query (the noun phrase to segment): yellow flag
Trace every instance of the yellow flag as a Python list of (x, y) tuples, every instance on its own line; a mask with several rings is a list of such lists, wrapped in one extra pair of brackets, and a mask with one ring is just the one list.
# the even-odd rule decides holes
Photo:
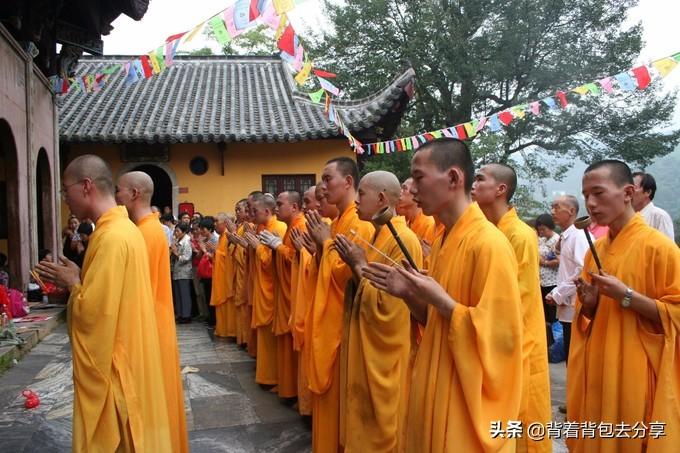
[(672, 58), (668, 57), (663, 59), (652, 62), (652, 66), (659, 72), (662, 77), (666, 77), (679, 63)]
[(583, 85), (571, 90), (583, 96), (587, 94), (589, 91), (588, 87), (584, 85)]
[(312, 65), (311, 61), (307, 60), (306, 61), (303, 67), (298, 73), (295, 77), (295, 81), (296, 81), (298, 85), (302, 86), (305, 83), (309, 76), (311, 71)]
[(293, 0), (273, 0), (274, 7), (276, 12), (278, 15), (282, 15), (295, 8), (295, 4)]
[(278, 28), (277, 29), (275, 35), (275, 39), (278, 43), (279, 38), (280, 39), (284, 32), (287, 26), (288, 22), (287, 15), (282, 13)]
[(186, 37), (184, 41), (185, 42), (189, 42), (193, 39), (194, 39), (196, 35), (200, 32), (205, 24), (206, 23), (201, 23), (192, 30), (191, 31)]
[(148, 54), (150, 63), (154, 74), (157, 74), (161, 72), (161, 69), (157, 59), (157, 56), (155, 52), (149, 52)]
[(463, 125), (467, 134), (468, 137), (474, 137), (476, 134), (476, 129), (472, 122), (468, 122)]

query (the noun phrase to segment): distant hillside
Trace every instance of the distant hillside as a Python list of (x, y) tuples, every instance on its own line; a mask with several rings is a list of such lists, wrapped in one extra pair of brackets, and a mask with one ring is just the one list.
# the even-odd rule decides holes
[[(655, 177), (657, 184), (657, 191), (654, 201), (655, 205), (667, 210), (674, 220), (680, 219), (680, 176), (680, 145), (670, 154), (657, 160), (645, 170)], [(544, 181), (548, 201), (553, 199), (557, 195), (564, 193), (576, 195), (581, 199), (581, 178), (586, 165), (578, 160), (571, 170), (567, 172), (562, 181)], [(542, 193), (537, 191), (534, 196), (539, 200), (544, 198)], [(639, 170), (634, 167), (633, 171)]]

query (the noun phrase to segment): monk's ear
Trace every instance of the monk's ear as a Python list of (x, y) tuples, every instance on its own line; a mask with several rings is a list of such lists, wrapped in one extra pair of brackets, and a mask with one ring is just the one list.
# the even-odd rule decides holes
[(635, 186), (631, 184), (626, 184), (623, 188), (625, 200), (628, 201), (632, 201), (633, 195), (635, 190)]
[(450, 167), (448, 171), (449, 182), (449, 186), (452, 188), (462, 184), (463, 182), (463, 176), (459, 169), (456, 167)]
[(507, 188), (508, 190), (507, 184), (503, 183), (500, 183), (497, 187), (497, 188), (496, 192), (498, 196), (502, 196), (507, 197)]

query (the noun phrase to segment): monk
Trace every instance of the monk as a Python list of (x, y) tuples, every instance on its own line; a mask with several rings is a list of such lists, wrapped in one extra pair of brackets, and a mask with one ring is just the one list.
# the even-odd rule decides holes
[(273, 330), (277, 343), (277, 355), (278, 393), (280, 398), (292, 398), (297, 396), (298, 376), (298, 358), (293, 347), (293, 341), (290, 326), (293, 280), (293, 272), (292, 267), (296, 252), (292, 242), (292, 230), (304, 227), (305, 221), (301, 209), (302, 201), (299, 193), (295, 191), (285, 191), (278, 195), (276, 202), (277, 208), (277, 219), (286, 224), (286, 234), (281, 238), (265, 230), (260, 235), (260, 241), (275, 252), (276, 277)]
[(212, 285), (210, 305), (215, 307), (216, 323), (214, 334), (219, 337), (236, 337), (236, 319), (235, 306), (233, 302), (233, 284), (234, 272), (233, 263), (228, 249), (227, 224), (230, 219), (226, 213), (221, 212), (216, 215), (215, 230), (219, 237), (218, 243), (214, 252)]
[[(254, 233), (248, 232), (244, 235), (252, 251), (253, 287), (252, 297), (253, 301), (252, 327), (257, 329), (257, 343), (256, 382), (263, 385), (277, 385), (278, 381), (277, 362), (277, 342), (273, 331), (274, 309), (275, 261), (272, 250), (261, 243), (259, 239)], [(252, 197), (251, 212), (259, 234), (266, 230), (280, 237), (284, 236), (286, 232), (286, 224), (274, 218), (275, 200), (270, 193)]]
[(234, 304), (236, 311), (236, 341), (238, 345), (243, 346), (247, 345), (250, 334), (250, 323), (247, 319), (247, 297), (245, 293), (246, 263), (246, 256), (248, 244), (243, 238), (244, 231), (244, 224), (247, 220), (247, 199), (240, 199), (235, 206), (235, 222), (227, 222), (227, 234), (231, 251), (231, 258), (234, 264)]
[[(543, 305), (540, 286), (538, 245), (535, 230), (519, 218), (515, 209), (510, 203), (517, 186), (517, 176), (513, 168), (505, 164), (496, 163), (483, 166), (477, 173), (472, 188), (472, 199), (477, 203), (488, 220), (495, 225), (508, 239), (514, 251), (518, 266), (518, 281), (522, 303), (523, 337), (522, 353), (523, 359), (523, 373), (522, 400), (519, 418), (525, 428), (536, 422), (545, 425), (552, 419), (549, 376)], [(517, 451), (546, 452), (552, 451), (552, 441), (547, 437), (539, 441), (530, 439), (530, 436), (523, 436), (517, 440)]]
[(246, 263), (246, 271), (245, 275), (246, 281), (245, 289), (246, 299), (246, 319), (248, 328), (250, 329), (249, 340), (247, 344), (247, 352), (252, 358), (256, 358), (257, 354), (257, 328), (253, 326), (253, 312), (254, 294), (256, 287), (255, 275), (256, 271), (255, 266), (256, 262), (255, 257), (255, 248), (251, 247), (246, 238), (249, 233), (255, 234), (257, 226), (254, 222), (254, 207), (255, 199), (258, 199), (265, 194), (260, 191), (252, 191), (247, 198), (247, 208), (248, 220), (243, 225), (243, 239), (247, 245), (245, 261)]
[(396, 210), (397, 214), (405, 217), (408, 227), (416, 234), (419, 239), (426, 242), (430, 246), (434, 243), (435, 222), (433, 217), (424, 215), (421, 209), (414, 200), (410, 190), (413, 183), (413, 178), (408, 177), (401, 186), (399, 201), (396, 206)]
[(111, 169), (99, 156), (85, 155), (76, 158), (67, 166), (62, 178), (62, 194), (67, 205), (78, 218), (91, 218), (97, 225), (90, 238), (82, 271), (73, 262), (61, 257), (59, 263), (43, 261), (36, 267), (41, 276), (60, 287), (69, 288), (68, 327), (72, 350), (74, 389), (73, 432), (72, 450), (76, 452), (107, 451), (174, 451), (169, 423), (162, 363), (150, 276), (147, 248), (141, 232), (130, 220), (124, 207), (116, 206)]
[(159, 220), (159, 215), (152, 212), (150, 204), (154, 189), (153, 181), (148, 174), (140, 171), (134, 171), (120, 175), (115, 191), (115, 198), (117, 203), (126, 207), (129, 217), (137, 226), (141, 232), (146, 245), (149, 259), (149, 266), (157, 329), (160, 345), (160, 354), (168, 412), (173, 452), (189, 452), (182, 382), (180, 372), (180, 361), (174, 316), (169, 261), (169, 251), (166, 237)]
[(517, 278), (517, 265), (512, 248), (506, 237), (486, 219), (477, 204), (471, 203), (470, 194), (474, 173), (471, 155), (464, 142), (450, 138), (440, 138), (422, 145), (411, 160), (411, 171), (414, 181), (411, 192), (426, 215), (437, 215), (445, 226), (445, 234), (434, 242), (430, 256), (431, 266), (427, 276), (403, 262), (404, 269), (371, 262), (362, 272), (378, 288), (404, 300), (417, 320), (427, 326), (415, 360), (407, 415), (406, 452), (470, 451), (515, 451), (515, 438), (491, 435), (492, 422), (516, 420), (519, 414), (522, 385), (522, 332), (521, 301)]
[(313, 394), (313, 450), (318, 453), (337, 452), (339, 445), (340, 388), (339, 381), (339, 349), (342, 336), (343, 318), (343, 306), (345, 287), (351, 276), (351, 269), (344, 263), (333, 245), (333, 240), (338, 233), (349, 237), (353, 231), (365, 241), (369, 241), (373, 233), (373, 226), (368, 222), (362, 221), (357, 217), (355, 201), (358, 182), (358, 169), (355, 161), (345, 157), (330, 159), (322, 172), (321, 190), (327, 202), (337, 206), (340, 215), (329, 227), (318, 212), (307, 213), (307, 228), (316, 245), (316, 260), (318, 264), (318, 273), (315, 295), (309, 315), (305, 323), (305, 347), (310, 349), (308, 368), (309, 387)]
[[(388, 227), (373, 222), (375, 233), (371, 242), (373, 246), (366, 251), (341, 234), (336, 235), (335, 246), (339, 254), (352, 271), (357, 291), (346, 295), (341, 364), (341, 423), (340, 442), (346, 452), (390, 452), (403, 451), (403, 437), (408, 399), (409, 363), (412, 346), (410, 310), (400, 299), (374, 287), (361, 276), (361, 270), (369, 262), (379, 262), (390, 265), (392, 261), (399, 263), (406, 258)], [(374, 215), (385, 208), (396, 214), (395, 206), (400, 198), (400, 183), (395, 175), (384, 170), (367, 173), (360, 181), (356, 205), (359, 219), (370, 222)], [(407, 227), (405, 218), (394, 216), (391, 222), (409, 253), (420, 269), (423, 260), (419, 237)], [(377, 249), (389, 257), (385, 258)]]
[(572, 328), (567, 387), (567, 419), (578, 422), (589, 422), (594, 425), (613, 424), (614, 436), (587, 438), (566, 439), (572, 452), (676, 452), (680, 443), (680, 369), (677, 364), (680, 353), (680, 250), (667, 236), (648, 225), (632, 206), (635, 188), (631, 171), (625, 163), (615, 160), (605, 160), (589, 165), (582, 178), (582, 191), (589, 214), (597, 224), (609, 227), (608, 235), (596, 241), (595, 248), (602, 265), (602, 274), (599, 274), (591, 251), (586, 252), (582, 275), (577, 281), (576, 311)]

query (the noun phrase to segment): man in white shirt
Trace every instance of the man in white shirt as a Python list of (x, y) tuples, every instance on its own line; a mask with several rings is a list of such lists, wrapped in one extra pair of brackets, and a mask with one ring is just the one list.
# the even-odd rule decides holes
[(633, 194), (632, 204), (635, 211), (640, 213), (648, 225), (658, 230), (667, 236), (672, 240), (675, 240), (673, 221), (668, 213), (664, 210), (654, 205), (652, 201), (655, 195), (656, 189), (656, 183), (654, 177), (650, 174), (642, 172), (633, 172), (635, 190)]

